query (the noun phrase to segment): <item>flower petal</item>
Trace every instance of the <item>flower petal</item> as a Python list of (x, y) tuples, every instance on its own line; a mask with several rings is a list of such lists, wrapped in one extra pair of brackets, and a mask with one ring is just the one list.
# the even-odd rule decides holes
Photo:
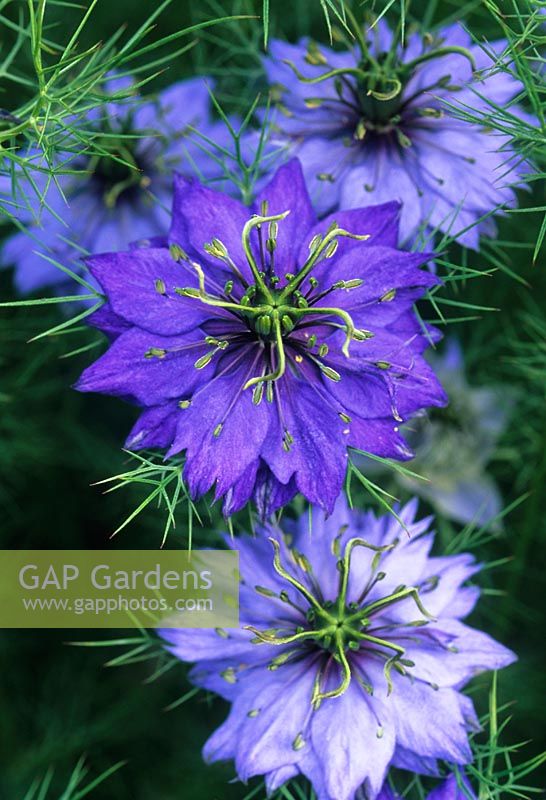
[[(283, 277), (287, 272), (295, 272), (298, 266), (297, 257), (301, 244), (316, 221), (316, 217), (306, 187), (300, 163), (297, 159), (293, 159), (278, 170), (268, 185), (261, 191), (256, 200), (255, 206), (257, 213), (262, 213), (262, 203), (266, 202), (266, 217), (289, 211), (289, 215), (279, 222), (277, 241), (275, 252), (275, 267), (278, 274)], [(263, 238), (267, 237), (267, 229), (265, 229)]]
[(211, 309), (194, 298), (185, 298), (176, 294), (175, 289), (190, 286), (195, 288), (197, 284), (197, 275), (185, 261), (175, 262), (168, 249), (142, 248), (125, 252), (109, 253), (90, 257), (87, 261), (91, 272), (107, 295), (112, 311), (125, 320), (154, 333), (167, 336), (184, 333), (198, 326), (211, 316)]
[[(180, 337), (175, 336), (169, 337), (158, 336), (136, 328), (131, 328), (120, 335), (111, 345), (108, 351), (83, 372), (74, 388), (84, 392), (98, 392), (124, 397), (132, 397), (144, 405), (153, 406), (173, 398), (182, 399), (190, 395), (204, 381), (203, 372), (194, 368), (194, 362), (211, 348), (204, 341), (203, 334), (197, 330)], [(146, 356), (154, 347), (159, 355)]]

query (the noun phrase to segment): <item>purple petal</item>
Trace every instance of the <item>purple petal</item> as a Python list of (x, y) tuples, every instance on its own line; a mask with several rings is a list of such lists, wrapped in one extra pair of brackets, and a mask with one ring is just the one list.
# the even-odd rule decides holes
[[(277, 415), (273, 421), (261, 452), (261, 456), (281, 483), (287, 484), (293, 475), (297, 488), (311, 502), (331, 511), (342, 486), (347, 464), (346, 442), (343, 436), (343, 424), (336, 412), (317, 396), (310, 385), (286, 374), (278, 383), (278, 395), (282, 418)], [(288, 449), (284, 444), (287, 430), (293, 440)]]
[(186, 449), (186, 464), (184, 474), (193, 495), (199, 496), (216, 484), (216, 496), (220, 497), (231, 488), (253, 462), (258, 460), (260, 449), (268, 432), (269, 416), (265, 403), (257, 405), (252, 402), (252, 391), (242, 389), (250, 375), (248, 362), (243, 363), (204, 385), (192, 398), (190, 406), (180, 416), (175, 440), (167, 456)]
[(383, 784), (386, 772), (394, 750), (395, 737), (393, 728), (394, 724), (387, 704), (367, 696), (357, 682), (353, 681), (348, 689), (341, 697), (324, 701), (312, 718), (311, 735), (314, 748), (323, 759), (324, 783), (331, 796), (344, 800), (352, 800), (358, 787), (363, 784), (370, 796), (375, 797)]
[[(122, 397), (131, 396), (144, 405), (158, 405), (170, 399), (182, 399), (190, 395), (205, 379), (202, 371), (194, 368), (195, 361), (210, 349), (199, 330), (180, 337), (162, 337), (133, 328), (121, 334), (111, 345), (107, 352), (83, 372), (75, 388), (83, 392), (100, 392)], [(146, 357), (152, 347), (160, 351), (171, 351), (162, 357)]]
[(115, 253), (107, 253), (89, 258), (87, 262), (91, 272), (107, 294), (110, 306), (116, 314), (135, 325), (158, 334), (169, 336), (191, 330), (205, 321), (211, 314), (211, 310), (197, 299), (181, 297), (175, 292), (175, 288), (197, 287), (197, 275), (185, 261), (175, 262), (167, 249), (147, 248)]
[(316, 221), (316, 217), (311, 204), (305, 183), (300, 163), (297, 159), (293, 159), (284, 166), (278, 169), (270, 183), (261, 191), (256, 200), (255, 207), (257, 213), (262, 214), (262, 204), (265, 200), (267, 204), (266, 216), (270, 216), (290, 210), (289, 216), (279, 222), (277, 245), (275, 252), (275, 263), (278, 274), (283, 275), (289, 272), (295, 272), (298, 267), (297, 256), (301, 244)]
[(152, 447), (156, 448), (169, 448), (175, 435), (179, 409), (177, 402), (172, 402), (164, 405), (151, 407), (142, 413), (133, 427), (125, 443), (127, 449), (139, 450)]
[(176, 174), (174, 181), (174, 193), (172, 221), (169, 237), (170, 241), (177, 243), (194, 259), (207, 266), (205, 272), (211, 269), (217, 275), (224, 274), (223, 282), (232, 276), (228, 269), (206, 253), (203, 246), (217, 237), (225, 246), (231, 258), (242, 273), (249, 279), (250, 274), (243, 248), (241, 238), (244, 225), (251, 216), (251, 212), (239, 202), (215, 190), (205, 187), (195, 180), (186, 178)]

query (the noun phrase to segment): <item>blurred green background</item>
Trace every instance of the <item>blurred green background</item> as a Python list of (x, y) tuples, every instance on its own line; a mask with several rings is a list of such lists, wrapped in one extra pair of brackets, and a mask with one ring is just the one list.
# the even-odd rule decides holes
[[(30, 631), (0, 633), (0, 799), (21, 799), (33, 779), (55, 764), (52, 798), (82, 753), (96, 775), (122, 759), (127, 764), (93, 793), (93, 797), (144, 800), (242, 800), (252, 788), (235, 783), (232, 765), (205, 767), (199, 754), (202, 744), (227, 711), (222, 702), (199, 695), (172, 712), (164, 709), (187, 690), (183, 668), (172, 670), (156, 682), (146, 683), (154, 666), (104, 667), (112, 651), (68, 646), (71, 639), (105, 638), (101, 633)], [(473, 620), (517, 652), (521, 661), (500, 676), (501, 702), (513, 702), (506, 742), (533, 741), (522, 753), (526, 758), (544, 747), (544, 608), (546, 456), (546, 278), (543, 264), (532, 265), (531, 256), (541, 223), (540, 212), (510, 216), (500, 224), (501, 251), (518, 280), (501, 270), (492, 277), (471, 281), (458, 289), (464, 302), (500, 309), (453, 328), (464, 345), (469, 381), (476, 385), (507, 383), (516, 391), (516, 409), (490, 469), (500, 485), (506, 505), (530, 493), (505, 520), (505, 531), (476, 551), (483, 561), (510, 560), (482, 576), (487, 591)], [(150, 509), (111, 542), (110, 534), (139, 502), (137, 490), (105, 496), (91, 483), (119, 472), (127, 461), (119, 446), (135, 415), (134, 410), (113, 399), (78, 394), (69, 389), (90, 356), (62, 360), (67, 344), (59, 337), (28, 344), (27, 340), (60, 318), (54, 310), (0, 310), (0, 547), (5, 548), (154, 548), (160, 545), (163, 515)], [(220, 92), (227, 105), (249, 105), (260, 86), (259, 64), (255, 54), (263, 33), (259, 18), (222, 26), (192, 37), (197, 43), (189, 54), (174, 60), (154, 84), (155, 89), (195, 72), (221, 75)], [(324, 42), (327, 34), (319, 0), (271, 0), (271, 33), (292, 39), (309, 32)], [(108, 37), (120, 26), (137, 27), (156, 7), (155, 0), (99, 0), (80, 46)], [(261, 13), (261, 2), (194, 3), (177, 0), (159, 16), (152, 38), (165, 36), (198, 20), (234, 13)], [(499, 30), (480, 2), (467, 4), (466, 13), (472, 31), (497, 39)], [(71, 31), (81, 11), (66, 6), (49, 9), (48, 20), (58, 41)], [(413, 3), (412, 14), (428, 13), (428, 21), (463, 15), (458, 2)], [(525, 208), (546, 205), (542, 181), (520, 199)], [(0, 273), (0, 299), (13, 297), (9, 271)], [(466, 263), (479, 270), (490, 266), (485, 254), (469, 253)], [(21, 101), (0, 84), (0, 105), (7, 109)], [(186, 546), (184, 517), (168, 546)], [(479, 710), (485, 711), (487, 691), (476, 692)], [(477, 686), (486, 689), (488, 681), (481, 678)]]

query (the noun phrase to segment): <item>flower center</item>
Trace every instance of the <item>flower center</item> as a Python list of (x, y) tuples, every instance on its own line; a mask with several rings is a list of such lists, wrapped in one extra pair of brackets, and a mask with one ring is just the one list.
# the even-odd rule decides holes
[(109, 208), (114, 208), (120, 200), (127, 200), (140, 189), (145, 188), (149, 185), (150, 179), (142, 173), (144, 166), (136, 151), (136, 139), (118, 133), (110, 135), (106, 134), (97, 138), (93, 143), (95, 153), (88, 159), (87, 170), (91, 175), (92, 179), (98, 190), (102, 195), (105, 206)]
[[(318, 263), (334, 256), (338, 246), (338, 237), (347, 237), (363, 241), (369, 238), (369, 234), (359, 235), (343, 230), (333, 223), (324, 235), (315, 235), (309, 245), (309, 256), (297, 273), (287, 273), (280, 278), (275, 260), (279, 224), (290, 212), (267, 216), (267, 203), (263, 203), (261, 215), (255, 214), (245, 224), (242, 234), (242, 244), (252, 281), (247, 280), (231, 257), (225, 245), (217, 238), (204, 245), (205, 251), (228, 266), (234, 274), (234, 280), (227, 281), (222, 291), (212, 295), (206, 288), (207, 277), (201, 265), (193, 261), (176, 245), (171, 248), (172, 257), (186, 259), (198, 275), (199, 288), (176, 288), (178, 294), (198, 300), (204, 304), (223, 309), (232, 314), (269, 349), (269, 371), (248, 380), (243, 389), (256, 386), (258, 403), (261, 399), (264, 384), (280, 379), (286, 370), (287, 360), (285, 344), (291, 333), (301, 324), (316, 324), (317, 320), (345, 331), (345, 340), (341, 351), (347, 356), (351, 340), (363, 341), (373, 336), (370, 332), (357, 329), (349, 313), (342, 309), (323, 305), (321, 301), (334, 290), (356, 288), (364, 282), (360, 279), (339, 281), (320, 292), (317, 280), (310, 275)], [(305, 346), (301, 340), (292, 343), (299, 348), (307, 347), (309, 357), (325, 375), (333, 380), (339, 380), (339, 374), (326, 366), (312, 351), (317, 344), (315, 336), (309, 336)], [(318, 355), (322, 358), (328, 351), (327, 345), (318, 344)], [(221, 350), (229, 345), (229, 339), (224, 339)], [(295, 360), (302, 360), (302, 356), (296, 355)], [(309, 286), (303, 288), (307, 278)]]
[[(306, 602), (306, 609), (293, 602), (286, 592), (275, 593), (261, 586), (254, 587), (260, 594), (279, 599), (293, 607), (302, 617), (302, 624), (296, 627), (294, 633), (284, 634), (286, 627), (261, 631), (251, 626), (246, 627), (256, 635), (254, 643), (293, 646), (271, 661), (268, 668), (274, 669), (309, 654), (310, 649), (324, 651), (325, 656), (317, 673), (312, 700), (315, 710), (324, 699), (341, 696), (347, 689), (354, 675), (362, 683), (363, 679), (353, 661), (353, 654), (367, 651), (384, 662), (384, 673), (389, 692), (393, 689), (391, 674), (393, 668), (401, 674), (415, 664), (404, 657), (406, 651), (394, 635), (397, 629), (426, 624), (432, 618), (422, 604), (417, 587), (401, 585), (391, 593), (375, 600), (370, 599), (371, 592), (387, 575), (377, 569), (382, 554), (396, 547), (397, 542), (384, 546), (376, 546), (361, 538), (352, 538), (346, 544), (342, 555), (339, 548), (343, 529), (333, 542), (333, 555), (337, 557), (339, 579), (337, 600), (325, 601), (308, 559), (293, 549), (287, 551), (293, 565), (306, 575), (304, 580), (298, 580), (281, 563), (281, 546), (275, 538), (269, 538), (275, 550), (274, 569)], [(362, 588), (358, 598), (349, 602), (348, 595), (352, 552), (357, 547), (364, 547), (373, 551), (369, 580)], [(408, 599), (412, 599), (424, 618), (403, 624), (378, 624), (376, 618), (387, 608)], [(332, 668), (336, 664), (341, 682), (332, 688)]]
[(475, 65), (473, 57), (467, 49), (457, 46), (432, 46), (433, 40), (429, 41), (429, 47), (411, 61), (402, 62), (399, 51), (400, 44), (395, 35), (389, 50), (375, 54), (359, 28), (356, 37), (361, 57), (354, 67), (332, 68), (316, 43), (310, 42), (304, 61), (313, 66), (326, 68), (326, 72), (310, 78), (302, 74), (292, 62), (286, 61), (300, 81), (307, 84), (317, 84), (327, 80), (333, 81), (337, 99), (310, 97), (305, 101), (309, 109), (317, 108), (325, 104), (336, 104), (343, 112), (344, 124), (357, 118), (352, 134), (355, 140), (362, 141), (368, 132), (382, 135), (394, 132), (401, 147), (411, 147), (411, 141), (401, 126), (416, 116), (440, 117), (444, 112), (433, 100), (429, 108), (416, 100), (420, 97), (442, 88), (457, 91), (460, 87), (451, 84), (451, 76), (447, 74), (429, 85), (423, 86), (413, 95), (404, 96), (404, 90), (416, 70), (425, 62), (455, 54), (468, 59), (474, 71)]

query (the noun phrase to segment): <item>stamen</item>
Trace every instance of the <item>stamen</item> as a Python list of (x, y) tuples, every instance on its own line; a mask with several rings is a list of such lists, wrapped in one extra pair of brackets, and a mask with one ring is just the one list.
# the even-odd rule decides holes
[(369, 234), (362, 235), (354, 234), (340, 228), (333, 224), (324, 237), (318, 243), (311, 252), (309, 257), (301, 269), (289, 282), (282, 292), (278, 300), (280, 304), (287, 299), (301, 284), (313, 268), (333, 240), (338, 236), (346, 237), (360, 241), (364, 241), (370, 238)]
[(173, 259), (177, 262), (181, 260), (188, 261), (189, 259), (188, 255), (184, 249), (177, 244), (170, 244), (169, 249), (170, 254)]
[[(351, 341), (356, 338), (355, 334), (357, 330), (354, 325), (352, 318), (349, 313), (341, 309), (335, 308), (313, 306), (307, 309), (302, 309), (298, 310), (298, 315), (313, 314), (321, 314), (340, 317), (345, 323), (346, 337), (342, 349), (343, 354), (348, 358), (349, 356), (349, 346)], [(364, 335), (363, 331), (360, 335)]]
[(217, 238), (213, 238), (211, 242), (204, 244), (204, 250), (209, 254), (219, 259), (220, 260), (225, 261), (229, 254), (227, 249), (223, 243)]

